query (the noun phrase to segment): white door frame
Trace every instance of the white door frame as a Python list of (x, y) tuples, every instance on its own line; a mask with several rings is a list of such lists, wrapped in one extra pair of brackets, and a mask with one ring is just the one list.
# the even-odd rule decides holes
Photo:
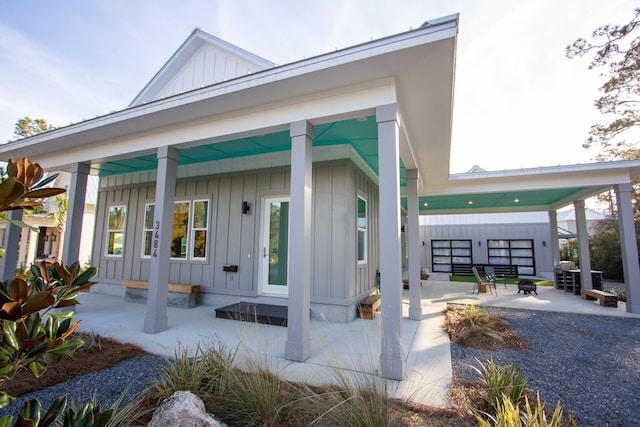
[[(259, 255), (259, 290), (262, 295), (273, 296), (287, 298), (288, 294), (289, 269), (287, 264), (287, 285), (275, 285), (269, 284), (269, 268), (270, 264), (268, 255), (269, 251), (270, 233), (270, 207), (273, 202), (290, 202), (290, 195), (271, 195), (262, 197), (261, 222), (260, 248)], [(287, 260), (288, 262), (289, 239), (287, 237)], [(290, 222), (287, 219), (287, 234)]]

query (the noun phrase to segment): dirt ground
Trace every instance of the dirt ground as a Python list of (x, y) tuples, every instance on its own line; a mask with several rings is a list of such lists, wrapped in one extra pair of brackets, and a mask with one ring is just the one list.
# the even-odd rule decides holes
[(112, 339), (90, 334), (76, 334), (85, 341), (85, 345), (81, 347), (71, 356), (53, 360), (47, 364), (47, 370), (40, 378), (36, 378), (30, 371), (26, 370), (19, 373), (11, 380), (4, 383), (0, 389), (16, 397), (22, 394), (46, 388), (50, 386), (87, 373), (94, 372), (112, 366), (120, 361), (148, 353), (136, 345), (128, 343), (121, 343)]

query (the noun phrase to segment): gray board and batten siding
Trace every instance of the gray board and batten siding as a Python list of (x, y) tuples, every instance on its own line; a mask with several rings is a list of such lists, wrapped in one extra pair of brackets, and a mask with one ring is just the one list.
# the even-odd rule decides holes
[(431, 271), (435, 271), (432, 262), (432, 240), (471, 240), (472, 263), (482, 265), (491, 263), (489, 259), (489, 251), (487, 245), (489, 240), (532, 240), (535, 269), (534, 275), (538, 277), (553, 277), (553, 264), (550, 247), (551, 243), (549, 224), (541, 222), (521, 223), (484, 223), (479, 222), (467, 224), (433, 224), (420, 226), (420, 236), (425, 245), (422, 245), (421, 262), (422, 266), (427, 266)]
[[(311, 304), (319, 306), (338, 306), (321, 312), (337, 311), (336, 320), (347, 321), (355, 317), (355, 304), (371, 292), (375, 284), (379, 253), (378, 242), (378, 187), (349, 160), (341, 160), (313, 163), (312, 271)], [(290, 186), (290, 170), (287, 166), (274, 168), (177, 179), (175, 201), (209, 200), (209, 222), (207, 242), (207, 256), (205, 260), (185, 260), (171, 259), (169, 283), (201, 285), (201, 300), (207, 302), (209, 296), (260, 297), (258, 279), (261, 227), (262, 198), (270, 196), (288, 196)], [(149, 277), (149, 259), (142, 256), (143, 233), (145, 204), (154, 202), (155, 184), (155, 171), (133, 173), (134, 177), (121, 175), (101, 179), (96, 220), (95, 243), (92, 258), (98, 269), (97, 280), (103, 283), (121, 284), (123, 280), (136, 280), (147, 281)], [(110, 206), (127, 206), (123, 256), (105, 256), (108, 211)], [(357, 202), (359, 196), (367, 200), (367, 264), (357, 263)], [(237, 273), (223, 272), (223, 265), (238, 265)], [(241, 214), (243, 200), (251, 206), (250, 214)]]

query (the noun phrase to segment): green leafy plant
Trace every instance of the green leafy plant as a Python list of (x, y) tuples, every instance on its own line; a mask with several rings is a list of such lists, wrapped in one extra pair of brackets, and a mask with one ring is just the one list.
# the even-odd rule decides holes
[(507, 396), (503, 395), (501, 400), (497, 402), (495, 415), (484, 413), (484, 417), (478, 414), (476, 418), (480, 427), (490, 427), (494, 426), (507, 427), (559, 427), (565, 425), (576, 426), (575, 422), (570, 415), (568, 422), (563, 420), (563, 413), (561, 403), (558, 402), (553, 412), (549, 415), (545, 410), (545, 405), (541, 402), (539, 393), (537, 393), (537, 402), (532, 406), (525, 395), (523, 410)]
[(505, 397), (515, 405), (518, 405), (524, 397), (527, 386), (527, 381), (523, 378), (522, 370), (512, 365), (497, 365), (492, 358), (484, 363), (477, 359), (478, 366), (471, 367), (479, 374), (481, 385), (481, 396), (486, 405), (486, 409), (497, 411), (498, 407)]
[[(94, 267), (81, 272), (77, 263), (67, 266), (42, 263), (38, 266), (32, 266), (33, 279), (29, 283), (19, 278), (5, 281), (0, 287), (0, 318), (2, 322), (3, 337), (0, 343), (0, 385), (13, 378), (17, 372), (28, 369), (37, 377), (41, 376), (47, 368), (41, 363), (44, 354), (69, 354), (83, 344), (82, 340), (70, 337), (80, 323), (74, 320), (73, 312), (57, 313), (49, 313), (52, 309), (68, 307), (79, 303), (76, 299), (79, 292), (89, 289), (94, 283), (90, 281), (98, 271)], [(13, 399), (5, 392), (0, 392), (0, 407), (4, 407)]]
[[(43, 262), (37, 266), (31, 266), (30, 275), (15, 271), (21, 274), (0, 284), (0, 327), (2, 331), (0, 342), (0, 386), (12, 379), (20, 371), (30, 371), (38, 379), (46, 370), (45, 362), (46, 355), (70, 355), (83, 344), (83, 340), (71, 336), (80, 323), (74, 319), (73, 311), (53, 314), (52, 310), (76, 305), (79, 292), (87, 290), (95, 283), (90, 281), (98, 271), (93, 266), (82, 270), (77, 262), (67, 266), (57, 262), (53, 264)], [(17, 227), (30, 228), (26, 223), (9, 217), (5, 212), (13, 210), (28, 210), (43, 206), (40, 199), (60, 195), (66, 189), (45, 187), (55, 179), (57, 175), (44, 176), (44, 169), (25, 158), (16, 161), (10, 160), (0, 179), (0, 219), (4, 219)], [(40, 403), (36, 398), (24, 403), (15, 423), (11, 414), (0, 418), (0, 427), (14, 426), (25, 427), (50, 425), (60, 418), (63, 426), (106, 426), (112, 417), (114, 408), (103, 411), (94, 403), (85, 404), (77, 410), (66, 407), (66, 396), (57, 398), (47, 410), (43, 411)], [(3, 390), (0, 394), (0, 408), (6, 407), (14, 398)]]
[(227, 349), (224, 343), (219, 341), (215, 347), (205, 348), (199, 344), (196, 347), (193, 356), (189, 356), (188, 349), (176, 350), (173, 360), (168, 360), (167, 363), (159, 366), (160, 378), (151, 388), (151, 395), (156, 396), (158, 400), (169, 398), (177, 391), (188, 390), (204, 399), (209, 395), (219, 396), (223, 394), (226, 388), (238, 348), (231, 350)]
[(10, 159), (0, 179), (0, 219), (4, 219), (20, 227), (34, 229), (23, 222), (9, 218), (6, 212), (11, 210), (24, 209), (28, 210), (43, 206), (41, 199), (56, 196), (65, 192), (66, 190), (62, 188), (44, 187), (55, 180), (58, 174), (54, 174), (44, 177), (44, 169), (37, 163), (34, 164), (25, 157), (17, 161)]
[(498, 341), (503, 341), (503, 339), (495, 329), (496, 321), (485, 311), (473, 304), (463, 306), (462, 311), (463, 317), (469, 322), (472, 331), (492, 338)]

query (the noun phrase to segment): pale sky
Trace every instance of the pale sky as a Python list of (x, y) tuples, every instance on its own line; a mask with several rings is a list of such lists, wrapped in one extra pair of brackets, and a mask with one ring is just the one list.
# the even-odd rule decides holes
[(23, 116), (46, 119), (51, 125), (62, 126), (125, 108), (196, 27), (275, 63), (283, 64), (419, 27), (424, 21), (460, 12), (454, 107), (451, 172), (464, 172), (476, 164), (488, 170), (496, 170), (590, 162), (597, 151), (581, 148), (591, 125), (603, 120), (593, 105), (603, 80), (596, 70), (588, 71), (588, 59), (566, 59), (565, 47), (580, 36), (587, 37), (599, 25), (627, 23), (638, 3), (630, 0), (454, 0), (446, 1), (424, 0), (183, 0), (179, 1), (159, 0), (0, 0), (0, 143), (12, 139), (14, 123)]

